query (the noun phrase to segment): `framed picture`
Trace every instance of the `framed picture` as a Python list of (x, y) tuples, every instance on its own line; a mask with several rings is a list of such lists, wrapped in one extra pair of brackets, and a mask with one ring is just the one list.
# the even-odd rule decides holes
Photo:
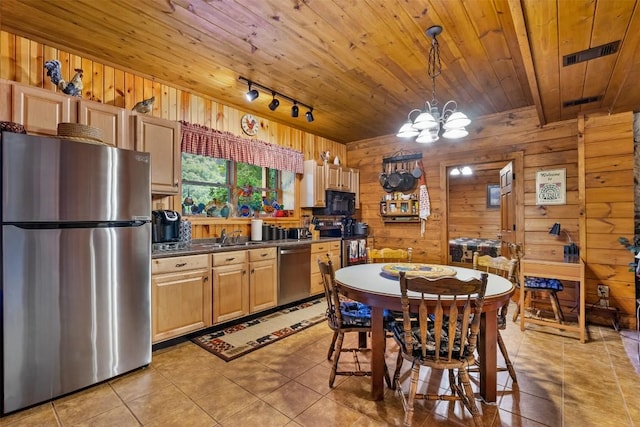
[(497, 184), (488, 184), (487, 187), (487, 208), (500, 208), (500, 186)]
[(540, 171), (536, 172), (536, 205), (559, 205), (566, 204), (566, 168), (554, 170)]

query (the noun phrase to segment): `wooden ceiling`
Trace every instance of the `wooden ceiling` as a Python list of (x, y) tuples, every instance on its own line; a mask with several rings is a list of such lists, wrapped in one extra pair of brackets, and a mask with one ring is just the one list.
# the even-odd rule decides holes
[[(1, 0), (0, 5), (0, 29), (212, 98), (220, 102), (342, 143), (395, 133), (412, 108), (422, 108), (432, 97), (431, 81), (426, 74), (430, 40), (423, 31), (434, 24), (445, 27), (439, 39), (443, 72), (436, 80), (439, 106), (452, 98), (470, 118), (535, 105), (542, 124), (573, 118), (582, 112), (620, 112), (640, 109), (640, 14), (637, 0), (225, 0)], [(290, 118), (291, 103), (284, 99), (274, 113), (267, 108), (272, 95), (264, 92), (252, 104), (243, 99), (248, 86), (239, 80), (240, 75), (314, 107), (315, 122), (307, 124), (302, 107), (300, 118)], [(620, 45), (614, 54), (563, 67), (563, 56), (618, 40)], [(592, 97), (596, 101), (566, 108), (564, 102)]]

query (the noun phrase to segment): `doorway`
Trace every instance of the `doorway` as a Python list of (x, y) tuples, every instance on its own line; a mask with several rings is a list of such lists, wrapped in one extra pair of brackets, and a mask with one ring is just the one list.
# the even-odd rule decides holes
[[(481, 158), (475, 157), (460, 157), (454, 160), (440, 162), (440, 187), (443, 200), (443, 219), (444, 231), (441, 236), (441, 261), (449, 264), (452, 260), (450, 253), (450, 241), (455, 238), (476, 238), (502, 241), (501, 227), (505, 224), (500, 214), (509, 216), (509, 227), (513, 229), (505, 239), (509, 241), (524, 242), (524, 216), (523, 151), (509, 153), (488, 155)], [(506, 210), (492, 200), (496, 185), (501, 192), (501, 172), (510, 162), (512, 166), (512, 171), (509, 197), (514, 210)], [(467, 176), (451, 176), (451, 170), (467, 165), (477, 177), (474, 183), (474, 174)], [(467, 181), (460, 188), (456, 187), (463, 179)], [(501, 244), (494, 242), (487, 242), (488, 245)]]

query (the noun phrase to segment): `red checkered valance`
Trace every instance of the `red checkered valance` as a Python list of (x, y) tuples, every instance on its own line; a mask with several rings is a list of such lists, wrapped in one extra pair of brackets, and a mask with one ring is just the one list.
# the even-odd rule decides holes
[(302, 174), (304, 157), (302, 152), (268, 143), (260, 140), (240, 137), (229, 132), (223, 132), (200, 125), (181, 121), (181, 152), (201, 155), (244, 163)]

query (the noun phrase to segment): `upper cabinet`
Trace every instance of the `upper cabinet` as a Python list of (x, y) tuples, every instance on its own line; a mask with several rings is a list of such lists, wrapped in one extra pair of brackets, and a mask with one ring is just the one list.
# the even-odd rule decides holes
[(325, 176), (324, 167), (317, 164), (315, 160), (306, 160), (304, 163), (304, 169), (300, 192), (301, 196), (301, 207), (304, 208), (325, 207), (325, 191), (326, 187), (325, 182)]
[(151, 153), (151, 176), (152, 194), (178, 194), (180, 189), (181, 168), (180, 149), (180, 124), (181, 123), (145, 115), (132, 113), (131, 117), (133, 137), (135, 150)]
[(23, 125), (28, 133), (32, 134), (50, 136), (57, 136), (57, 123), (66, 122), (77, 122), (77, 99), (67, 95), (63, 95), (44, 89), (14, 84), (12, 94), (12, 121)]
[(133, 145), (127, 134), (127, 119), (129, 112), (125, 109), (93, 101), (79, 100), (78, 107), (78, 123), (83, 124), (102, 129), (104, 138), (103, 143), (119, 148), (133, 149)]
[(308, 160), (304, 162), (304, 172), (301, 184), (301, 208), (326, 207), (325, 190), (333, 190), (338, 191), (351, 192), (356, 194), (356, 207), (359, 208), (359, 170), (332, 164), (318, 165), (315, 160)]
[(131, 149), (133, 148), (126, 131), (128, 111), (118, 107), (67, 95), (40, 88), (16, 84), (12, 84), (11, 96), (12, 104), (11, 118), (13, 122), (21, 123), (29, 134), (49, 136), (57, 136), (57, 125), (62, 122), (78, 123), (100, 128), (103, 132), (103, 142), (114, 147)]

